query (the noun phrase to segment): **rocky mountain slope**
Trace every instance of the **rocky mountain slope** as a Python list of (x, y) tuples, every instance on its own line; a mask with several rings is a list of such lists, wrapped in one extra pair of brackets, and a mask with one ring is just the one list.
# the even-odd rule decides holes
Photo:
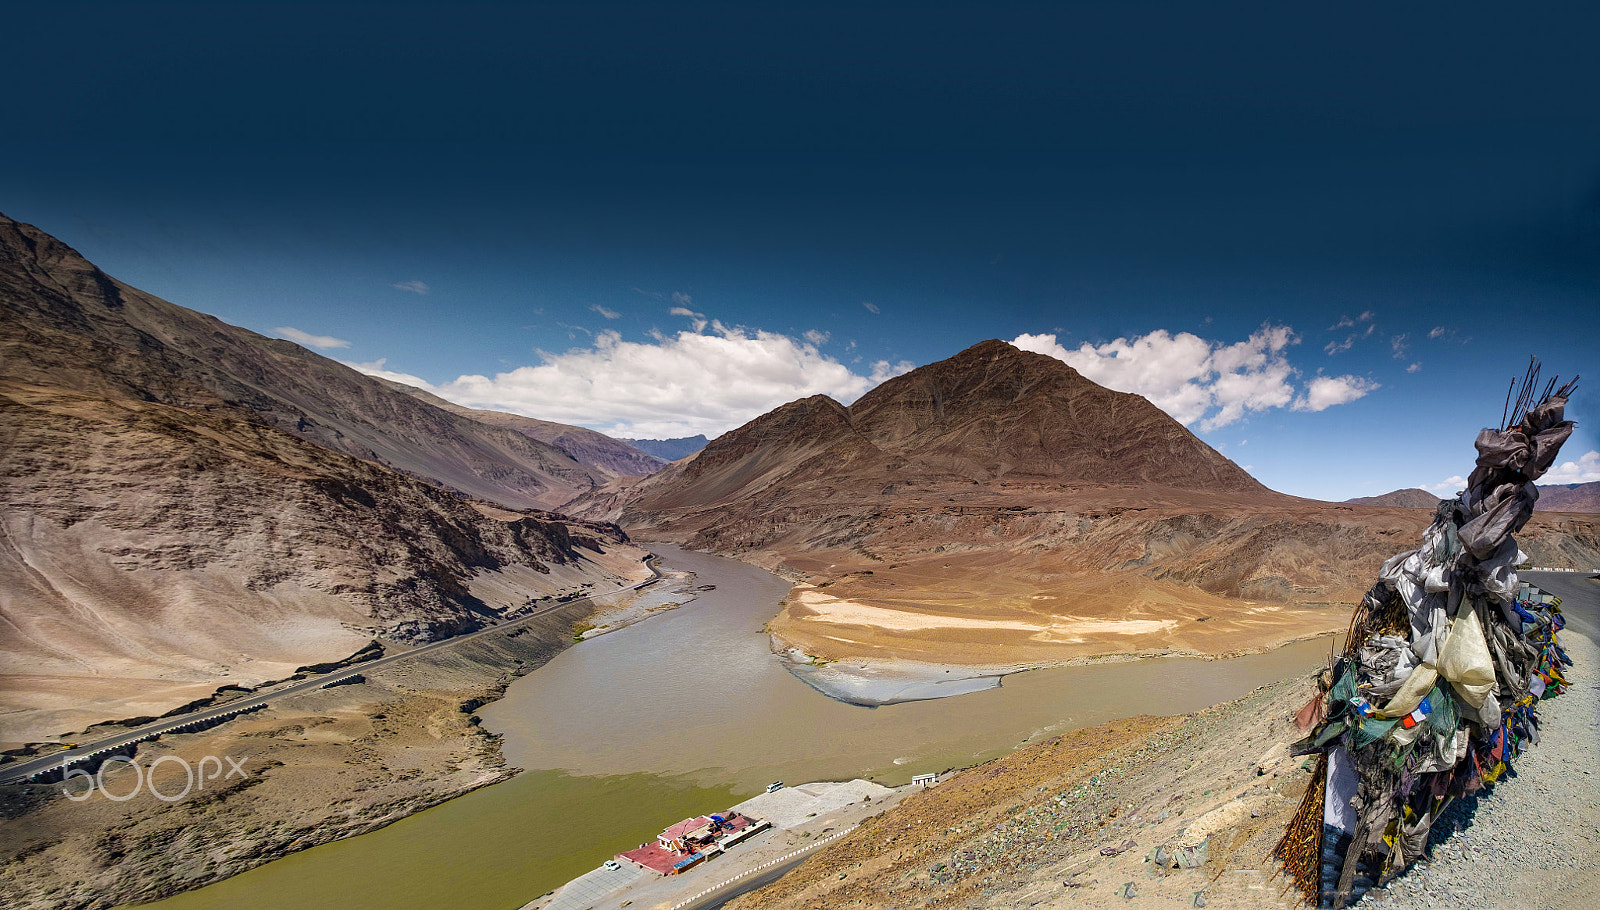
[(138, 291), (109, 277), (69, 247), (36, 228), (0, 216), (0, 297), (4, 298), (6, 330), (2, 339), (6, 375), (26, 381), (45, 376), (56, 386), (98, 395), (140, 398), (198, 411), (228, 410), (345, 454), (373, 461), (465, 493), (519, 507), (552, 508), (602, 482), (565, 452), (516, 432), (443, 411), (290, 342), (268, 338)]
[(646, 453), (624, 442), (586, 428), (552, 422), (501, 411), (471, 408), (455, 404), (421, 389), (384, 379), (378, 379), (385, 385), (446, 411), (493, 426), (513, 430), (532, 439), (554, 446), (571, 457), (601, 483), (620, 477), (647, 476), (661, 469), (669, 461)]
[[(1058, 360), (991, 341), (884, 383), (848, 408), (821, 395), (789, 403), (715, 440), (699, 453), (643, 480), (612, 483), (571, 503), (574, 513), (622, 523), (632, 533), (747, 558), (805, 581), (769, 629), (796, 653), (825, 658), (888, 657), (1003, 665), (1085, 658), (1093, 654), (1248, 650), (1343, 626), (1378, 564), (1416, 539), (1430, 516), (1422, 511), (1317, 502), (1272, 492), (1143, 398), (1101, 388)], [(1589, 564), (1600, 557), (1600, 524), (1571, 516), (1544, 515), (1518, 538), (1540, 564)]]
[(1551, 512), (1600, 512), (1600, 481), (1580, 484), (1556, 485), (1540, 484), (1540, 498), (1536, 508), (1540, 511)]
[(1439, 497), (1417, 488), (1397, 490), (1371, 497), (1360, 497), (1344, 500), (1349, 504), (1409, 508), (1435, 508), (1440, 501)]
[[(370, 414), (391, 413), (396, 421), (367, 437), (399, 454), (408, 439), (418, 454), (392, 460), (466, 468), (470, 454), (483, 487), (550, 491), (552, 474), (535, 476), (512, 461), (492, 470), (491, 451), (518, 452), (588, 477), (566, 456), (513, 432), (482, 427), (377, 385), (290, 345), (254, 336), (122, 286), (32, 226), (0, 221), (0, 594), (0, 741), (42, 738), (109, 718), (161, 713), (227, 684), (247, 686), (349, 655), (376, 637), (396, 643), (449, 636), (531, 608), (537, 599), (642, 577), (641, 555), (615, 527), (465, 498), (382, 464), (338, 427), (364, 432)], [(319, 381), (360, 406), (317, 417), (293, 403), (319, 401), (308, 387)], [(367, 458), (320, 446), (279, 426), (293, 417), (307, 437), (337, 436)]]

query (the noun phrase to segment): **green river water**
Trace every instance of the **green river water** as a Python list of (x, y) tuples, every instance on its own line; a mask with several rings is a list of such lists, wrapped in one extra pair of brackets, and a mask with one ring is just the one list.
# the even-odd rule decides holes
[(891, 785), (908, 782), (913, 774), (967, 766), (1053, 734), (1133, 715), (1183, 713), (1238, 697), (1260, 685), (1311, 670), (1329, 652), (1326, 639), (1227, 661), (1164, 659), (1036, 671), (1009, 676), (1000, 688), (954, 697), (868, 709), (832, 701), (796, 679), (771, 655), (762, 625), (775, 614), (789, 583), (738, 561), (659, 546), (666, 565), (696, 572), (696, 583), (717, 586), (684, 607), (577, 645), (511, 686), (504, 699), (480, 711), (486, 727), (502, 734), (509, 763), (529, 770), (508, 781), (479, 790), (369, 834), (316, 847), (213, 885), (151, 905), (166, 910), (431, 910), (443, 907), (512, 910), (687, 816), (725, 809), (776, 779), (797, 782), (866, 777)]

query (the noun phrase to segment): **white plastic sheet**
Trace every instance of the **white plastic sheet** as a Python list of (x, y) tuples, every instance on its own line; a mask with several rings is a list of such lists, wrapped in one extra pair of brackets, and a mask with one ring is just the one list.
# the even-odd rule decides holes
[(1449, 637), (1440, 655), (1438, 669), (1440, 675), (1449, 680), (1462, 700), (1475, 709), (1481, 708), (1495, 684), (1495, 673), (1493, 663), (1476, 609), (1464, 605), (1450, 631)]

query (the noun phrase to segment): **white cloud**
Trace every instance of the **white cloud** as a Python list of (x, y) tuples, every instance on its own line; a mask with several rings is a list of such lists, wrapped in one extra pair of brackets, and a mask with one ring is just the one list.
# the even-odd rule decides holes
[(1408, 336), (1406, 333), (1391, 337), (1391, 346), (1394, 359), (1403, 359), (1408, 347), (1407, 340)]
[(1378, 382), (1351, 375), (1343, 375), (1336, 377), (1319, 376), (1311, 380), (1304, 394), (1295, 399), (1292, 406), (1294, 410), (1319, 412), (1333, 406), (1356, 400), (1381, 387)]
[[(691, 318), (692, 331), (697, 334), (701, 332), (710, 324), (704, 314), (695, 311), (685, 306), (674, 306), (669, 311), (671, 315), (687, 317)], [(688, 302), (688, 295), (675, 292), (673, 297)]]
[(671, 295), (672, 302), (681, 307), (689, 307), (692, 303), (692, 299), (689, 294), (679, 291), (674, 291)]
[(814, 345), (819, 346), (824, 344), (830, 339), (830, 333), (820, 331), (812, 329), (802, 333), (805, 340)]
[(433, 392), (437, 391), (432, 385), (419, 377), (409, 374), (385, 370), (386, 358), (381, 358), (375, 361), (363, 363), (357, 362), (339, 361), (343, 364), (364, 374), (379, 377)]
[[(1368, 309), (1356, 317), (1342, 316), (1339, 321), (1329, 328), (1335, 330), (1343, 328), (1350, 328), (1355, 326), (1361, 322), (1371, 322), (1374, 317), (1374, 313)], [(1369, 326), (1368, 333), (1370, 333), (1373, 327)]]
[(1600, 481), (1600, 452), (1591, 451), (1581, 456), (1577, 461), (1568, 461), (1555, 466), (1538, 480), (1540, 484), (1563, 484), (1586, 483)]
[(597, 334), (593, 346), (558, 354), (542, 353), (543, 362), (490, 376), (467, 375), (433, 389), (439, 395), (462, 404), (508, 410), (544, 419), (588, 426), (623, 437), (670, 438), (703, 433), (716, 436), (787, 402), (822, 393), (848, 404), (880, 382), (913, 369), (911, 362), (873, 363), (870, 375), (862, 375), (818, 351), (814, 343), (777, 333), (726, 326), (713, 319), (710, 332), (690, 331), (658, 335), (650, 342), (624, 341), (620, 333), (608, 329)]
[(419, 280), (408, 280), (392, 284), (393, 288), (418, 294), (419, 295), (425, 295), (429, 293), (431, 289), (429, 285)]
[(881, 312), (879, 306), (867, 301), (863, 301), (862, 306), (870, 312), (874, 314), (878, 314)]
[(1350, 349), (1358, 341), (1372, 336), (1378, 327), (1372, 321), (1374, 314), (1370, 311), (1365, 311), (1353, 319), (1347, 316), (1341, 318), (1330, 330), (1358, 327), (1358, 323), (1367, 323), (1365, 329), (1347, 335), (1342, 341), (1338, 340), (1331, 341), (1324, 347), (1324, 351), (1330, 356), (1336, 355)]
[(321, 336), (308, 333), (292, 327), (278, 327), (273, 330), (281, 337), (301, 345), (325, 350), (347, 348), (351, 347), (351, 342), (331, 336)]
[(1338, 330), (1338, 329), (1351, 327), (1355, 325), (1355, 321), (1351, 317), (1343, 316), (1340, 320), (1333, 325), (1329, 327), (1329, 330)]
[(870, 376), (871, 385), (875, 386), (889, 379), (912, 371), (916, 367), (912, 362), (905, 360), (892, 364), (885, 360), (879, 360), (872, 363), (872, 372)]
[(1467, 478), (1457, 475), (1438, 483), (1418, 485), (1424, 490), (1435, 493), (1453, 493), (1465, 489), (1467, 485)]
[(1443, 326), (1437, 326), (1430, 330), (1428, 337), (1435, 340), (1447, 334), (1448, 330)]
[(1162, 329), (1133, 339), (1120, 338), (1098, 346), (1085, 343), (1072, 350), (1058, 344), (1056, 334), (1020, 335), (1011, 343), (1017, 347), (1062, 359), (1092, 381), (1116, 390), (1141, 394), (1186, 426), (1198, 421), (1205, 432), (1236, 422), (1249, 412), (1290, 405), (1295, 392), (1290, 380), (1294, 372), (1283, 351), (1299, 341), (1289, 327), (1265, 325), (1244, 341), (1230, 345), (1206, 340), (1187, 332), (1173, 335)]
[(1419, 362), (1414, 362), (1408, 366), (1406, 372), (1409, 373), (1414, 373), (1419, 372), (1422, 368), (1422, 364)]
[(614, 320), (620, 318), (620, 313), (605, 307), (599, 304), (594, 304), (589, 307), (591, 311), (595, 312), (608, 320)]

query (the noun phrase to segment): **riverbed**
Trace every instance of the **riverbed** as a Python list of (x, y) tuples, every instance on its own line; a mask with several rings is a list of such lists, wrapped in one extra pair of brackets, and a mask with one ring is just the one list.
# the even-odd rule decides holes
[(918, 774), (971, 765), (1050, 735), (1131, 715), (1183, 713), (1235, 698), (1263, 684), (1307, 672), (1328, 655), (1327, 638), (1226, 661), (1171, 658), (1032, 671), (1008, 676), (1000, 687), (950, 698), (866, 708), (831, 700), (792, 676), (772, 653), (764, 628), (790, 583), (739, 561), (660, 546), (664, 564), (696, 573), (695, 586), (715, 585), (692, 602), (638, 624), (584, 641), (512, 685), (502, 700), (481, 710), (486, 727), (502, 735), (507, 760), (528, 772), (357, 838), (319, 846), (212, 886), (158, 903), (165, 910), (218, 907), (353, 910), (454, 906), (513, 909), (687, 815), (722, 809), (771, 782), (868, 778), (893, 786)]

